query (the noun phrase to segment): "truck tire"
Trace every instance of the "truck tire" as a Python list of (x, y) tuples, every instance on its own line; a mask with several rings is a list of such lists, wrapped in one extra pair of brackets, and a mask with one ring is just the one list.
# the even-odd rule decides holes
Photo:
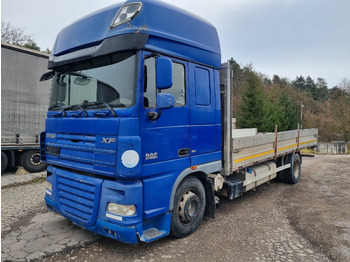
[(182, 181), (176, 191), (174, 199), (174, 209), (172, 213), (171, 222), (171, 228), (170, 232), (172, 236), (178, 238), (182, 238), (194, 233), (201, 223), (204, 213), (206, 204), (205, 191), (203, 185), (200, 180), (192, 176), (189, 176)]
[(8, 158), (5, 152), (1, 151), (1, 173), (3, 173), (6, 169), (8, 165)]
[(290, 156), (290, 159), (291, 167), (285, 170), (283, 177), (284, 182), (291, 184), (296, 184), (300, 180), (301, 174), (301, 158), (299, 154), (294, 154)]
[(46, 169), (47, 165), (47, 164), (41, 161), (40, 152), (41, 151), (35, 150), (29, 150), (27, 151), (26, 151), (21, 155), (19, 159), (19, 163), (23, 168), (32, 173), (40, 172)]

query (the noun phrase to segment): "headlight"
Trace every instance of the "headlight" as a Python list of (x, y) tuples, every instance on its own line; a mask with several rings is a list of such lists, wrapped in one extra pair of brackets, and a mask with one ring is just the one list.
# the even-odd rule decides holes
[(122, 6), (119, 10), (115, 19), (111, 26), (111, 28), (115, 27), (121, 24), (129, 21), (133, 19), (140, 11), (142, 7), (142, 3), (140, 2), (134, 2), (132, 3), (126, 4)]
[(46, 193), (49, 195), (53, 194), (52, 193), (52, 184), (47, 181), (46, 182)]
[(134, 205), (122, 205), (115, 203), (109, 203), (107, 207), (107, 212), (109, 212), (117, 215), (126, 216), (133, 216), (136, 212), (136, 206)]

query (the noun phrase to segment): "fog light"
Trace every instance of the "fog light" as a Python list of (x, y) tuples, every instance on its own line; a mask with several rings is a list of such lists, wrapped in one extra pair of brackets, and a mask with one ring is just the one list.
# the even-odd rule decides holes
[(109, 203), (107, 207), (107, 212), (109, 212), (117, 215), (126, 216), (131, 216), (135, 215), (136, 211), (136, 206), (134, 205), (122, 205), (115, 203)]

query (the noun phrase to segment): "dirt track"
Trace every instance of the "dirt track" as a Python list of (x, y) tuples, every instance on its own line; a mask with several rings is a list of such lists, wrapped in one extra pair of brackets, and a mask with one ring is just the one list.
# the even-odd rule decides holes
[[(129, 245), (101, 237), (96, 238), (90, 233), (76, 227), (66, 220), (53, 213), (49, 214), (41, 208), (42, 198), (37, 204), (31, 203), (37, 207), (31, 212), (38, 211), (39, 225), (37, 219), (25, 222), (25, 214), (7, 227), (11, 231), (6, 233), (2, 241), (2, 251), (10, 249), (12, 244), (8, 247), (5, 243), (11, 243), (10, 238), (14, 236), (21, 240), (22, 250), (32, 247), (33, 254), (42, 254), (37, 261), (132, 261), (136, 262), (149, 261), (281, 261), (350, 261), (350, 156), (317, 156), (313, 158), (303, 158), (302, 177), (298, 185), (290, 185), (274, 182), (260, 186), (256, 191), (251, 191), (232, 201), (223, 199), (216, 213), (216, 219), (205, 218), (199, 229), (192, 235), (183, 239), (175, 239), (168, 237), (149, 244)], [(44, 228), (47, 233), (38, 235), (34, 241), (44, 246), (46, 242), (44, 238), (47, 234), (52, 241), (57, 241), (58, 235), (50, 234), (50, 228), (55, 232), (65, 232), (63, 241), (78, 244), (63, 246), (56, 245), (55, 251), (45, 252), (41, 249), (35, 250), (33, 245), (25, 244), (25, 232), (38, 225)], [(15, 190), (26, 195), (26, 186), (22, 186), (20, 191), (15, 186), (2, 191), (3, 213), (6, 196)], [(86, 239), (86, 241), (77, 241), (77, 234)], [(2, 252), (2, 260), (6, 259), (7, 254)]]

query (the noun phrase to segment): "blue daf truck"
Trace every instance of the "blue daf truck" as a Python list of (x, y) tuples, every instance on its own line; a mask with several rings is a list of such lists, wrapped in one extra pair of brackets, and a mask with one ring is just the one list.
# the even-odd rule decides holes
[(179, 238), (188, 236), (198, 228), (204, 215), (214, 218), (216, 205), (220, 197), (234, 198), (251, 189), (276, 177), (283, 181), (293, 184), (299, 182), (301, 167), (300, 148), (316, 146), (318, 130), (312, 129), (249, 135), (232, 138), (232, 116), (231, 71), (227, 64), (221, 65), (221, 53), (217, 31), (210, 23), (188, 12), (163, 2), (151, 0), (119, 3), (86, 16), (66, 27), (58, 35), (47, 66), (51, 71), (42, 76), (41, 81), (53, 79), (45, 130), (41, 135), (41, 155), (43, 160), (48, 163), (45, 201), (49, 209), (69, 219), (79, 226), (101, 235), (127, 243), (149, 242), (170, 235)]

